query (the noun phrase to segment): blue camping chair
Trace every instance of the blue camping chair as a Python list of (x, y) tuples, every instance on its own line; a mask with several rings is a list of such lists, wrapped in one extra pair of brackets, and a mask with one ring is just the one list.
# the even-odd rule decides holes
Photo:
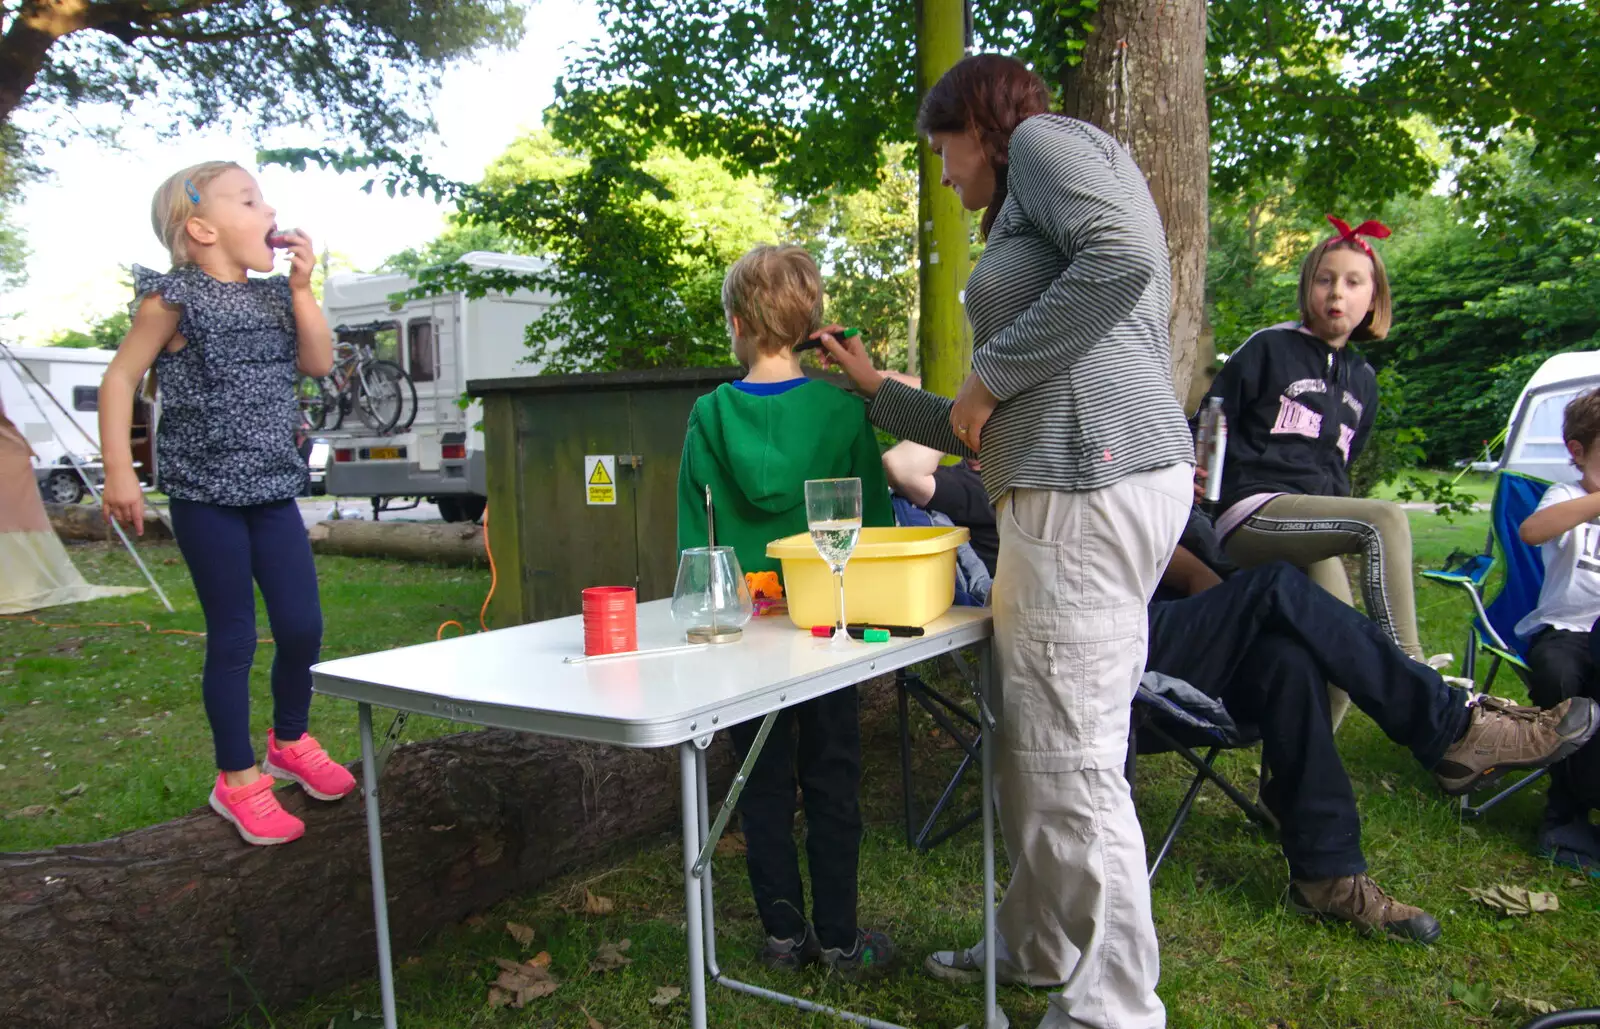
[[(1491, 529), (1483, 552), (1469, 555), (1452, 554), (1445, 569), (1422, 572), (1422, 578), (1466, 590), (1476, 613), (1468, 628), (1464, 673), (1484, 692), (1490, 692), (1502, 665), (1509, 665), (1526, 685), (1528, 680), (1527, 643), (1515, 635), (1513, 628), (1536, 604), (1543, 584), (1544, 569), (1540, 550), (1521, 541), (1518, 527), (1534, 511), (1551, 482), (1517, 472), (1501, 471), (1498, 477), (1491, 507)], [(1475, 819), (1547, 774), (1548, 769), (1539, 769), (1478, 805), (1471, 804), (1470, 797), (1461, 797), (1462, 813)], [(1483, 599), (1487, 580), (1497, 566), (1503, 570), (1499, 590), (1486, 606)], [(1479, 681), (1476, 664), (1480, 650), (1492, 659), (1487, 675)]]

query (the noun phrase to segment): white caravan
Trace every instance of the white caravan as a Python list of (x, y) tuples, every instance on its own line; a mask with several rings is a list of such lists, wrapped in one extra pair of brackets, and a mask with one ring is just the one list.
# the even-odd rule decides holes
[(34, 451), (32, 463), (46, 501), (75, 504), (86, 491), (71, 463), (70, 452), (98, 482), (101, 467), (98, 419), (98, 392), (104, 373), (114, 354), (111, 350), (8, 346), (9, 356), (0, 353), (0, 404)]
[[(374, 342), (377, 358), (396, 362), (409, 374), (417, 393), (415, 416), (406, 409), (394, 430), (385, 435), (375, 435), (351, 412), (338, 430), (319, 432), (333, 450), (326, 474), (326, 493), (335, 496), (372, 498), (375, 512), (389, 498), (416, 497), (435, 501), (446, 521), (475, 520), (487, 502), (481, 401), (460, 406), (468, 380), (533, 376), (541, 366), (526, 361), (525, 329), (556, 301), (551, 295), (521, 289), (513, 294), (492, 293), (476, 299), (454, 292), (394, 306), (390, 298), (416, 284), (405, 274), (330, 276), (324, 294), (324, 311), (337, 339)], [(459, 259), (474, 268), (533, 273), (547, 268), (539, 259), (475, 251)]]
[(1577, 482), (1579, 474), (1572, 464), (1563, 440), (1563, 416), (1566, 405), (1579, 393), (1600, 387), (1600, 350), (1557, 354), (1546, 360), (1527, 382), (1509, 417), (1505, 445), (1500, 462), (1492, 467), (1519, 472), (1556, 482)]

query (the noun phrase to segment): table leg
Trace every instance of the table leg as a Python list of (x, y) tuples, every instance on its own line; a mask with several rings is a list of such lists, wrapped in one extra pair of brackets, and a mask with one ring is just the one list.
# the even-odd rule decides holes
[(378, 967), (384, 1029), (397, 1029), (396, 1009), (384, 873), (378, 795), (378, 776), (376, 766), (371, 705), (362, 702), (358, 707), (364, 796), (378, 953)]
[(692, 740), (679, 744), (682, 817), (683, 867), (685, 889), (691, 1029), (706, 1029), (705, 938), (702, 920), (704, 894), (695, 869), (702, 834), (696, 764), (696, 749)]
[(991, 643), (985, 643), (979, 658), (981, 765), (984, 866), (983, 874), (985, 1026), (989, 1029), (999, 1029), (1008, 1024), (997, 1006), (996, 971), (994, 810), (992, 706), (993, 650)]
[[(716, 935), (712, 875), (712, 864), (708, 861), (701, 870), (703, 932), (705, 940), (705, 967), (710, 978), (715, 982), (721, 975), (716, 950)], [(699, 833), (698, 847), (703, 849), (709, 836), (708, 760), (706, 748), (695, 746)]]

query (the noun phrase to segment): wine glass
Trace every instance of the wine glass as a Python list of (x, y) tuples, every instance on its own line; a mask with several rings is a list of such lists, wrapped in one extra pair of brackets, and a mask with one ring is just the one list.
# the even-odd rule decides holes
[(838, 621), (834, 637), (836, 642), (848, 641), (845, 607), (844, 573), (846, 565), (856, 547), (862, 525), (862, 487), (860, 478), (806, 480), (804, 485), (808, 526), (811, 536), (820, 555), (833, 573), (838, 591)]

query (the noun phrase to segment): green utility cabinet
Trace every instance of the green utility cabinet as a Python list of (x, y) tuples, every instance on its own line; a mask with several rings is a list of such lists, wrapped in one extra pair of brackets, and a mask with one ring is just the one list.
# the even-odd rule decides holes
[(597, 585), (633, 585), (641, 603), (672, 596), (677, 566), (677, 476), (689, 413), (697, 398), (744, 374), (738, 367), (725, 367), (546, 376), (468, 381), (467, 393), (483, 400), (488, 504), (488, 539), (499, 579), (490, 612), (492, 626), (501, 627), (580, 613), (582, 589)]

